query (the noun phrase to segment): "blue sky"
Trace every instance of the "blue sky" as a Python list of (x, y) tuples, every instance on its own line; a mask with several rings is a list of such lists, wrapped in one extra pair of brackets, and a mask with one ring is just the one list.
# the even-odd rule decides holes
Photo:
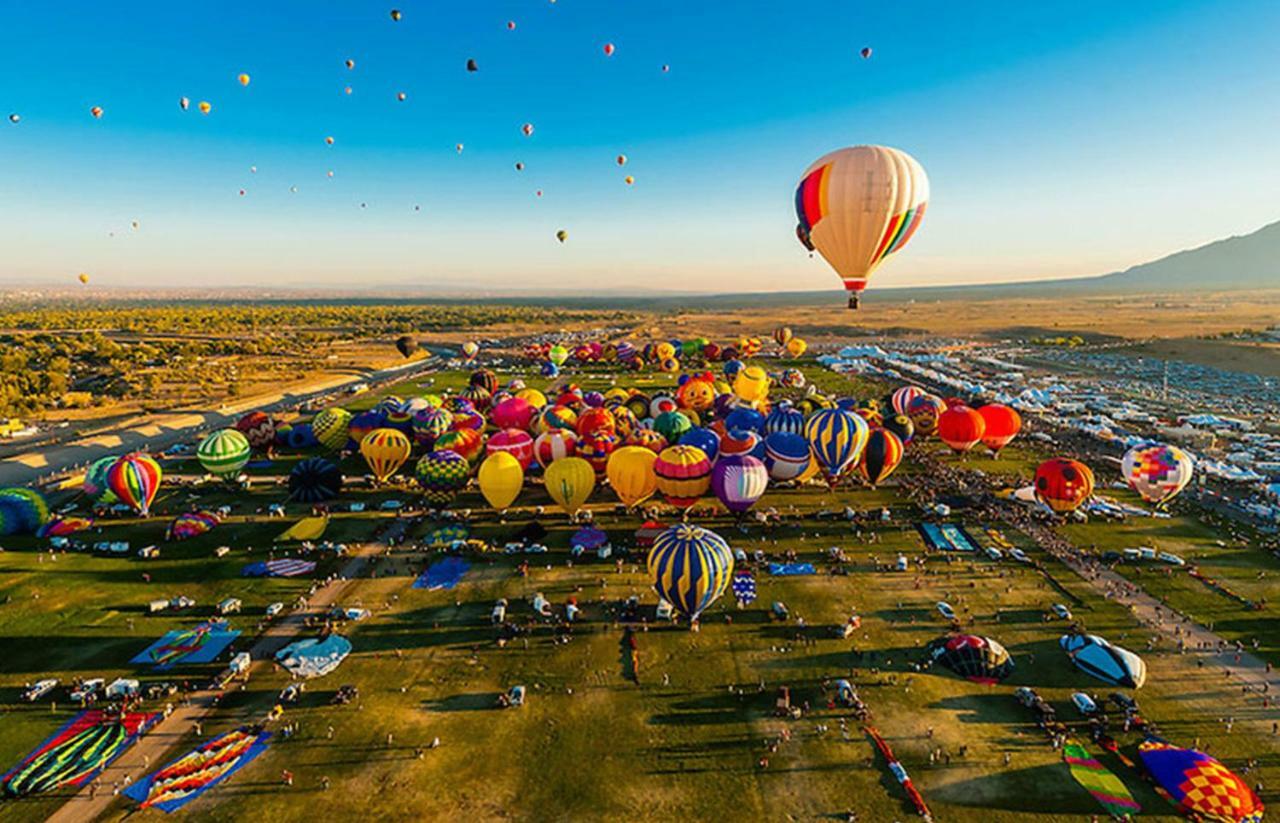
[[(0, 0), (7, 70), (0, 84), (0, 115), (21, 114), (21, 123), (0, 125), (0, 283), (69, 283), (83, 270), (96, 286), (245, 285), (436, 288), (465, 292), (840, 289), (836, 276), (796, 244), (791, 197), (798, 174), (816, 157), (839, 146), (878, 142), (906, 149), (927, 168), (933, 189), (928, 217), (910, 246), (877, 274), (872, 286), (985, 282), (1102, 273), (1280, 219), (1280, 83), (1280, 5), (1271, 0), (1183, 0), (957, 3), (950, 0), (692, 3), (672, 0), (420, 0), (241, 3), (59, 3), (57, 14), (39, 4)], [(215, 107), (207, 118), (194, 110), (201, 99)]]

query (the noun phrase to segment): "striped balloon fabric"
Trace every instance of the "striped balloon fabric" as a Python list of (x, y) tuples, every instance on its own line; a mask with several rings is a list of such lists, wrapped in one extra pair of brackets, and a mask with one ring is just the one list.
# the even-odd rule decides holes
[(734, 563), (733, 554), (727, 543), (716, 533), (688, 523), (680, 523), (665, 530), (656, 537), (648, 558), (648, 568), (655, 591), (679, 613), (692, 621), (725, 592), (732, 578)]
[(142, 516), (146, 516), (159, 488), (163, 474), (159, 464), (148, 454), (137, 452), (120, 457), (107, 472), (107, 486), (122, 503), (130, 506)]
[(694, 446), (676, 445), (662, 451), (654, 465), (658, 488), (668, 503), (678, 508), (690, 508), (710, 488), (712, 465), (704, 451)]
[(865, 420), (857, 415), (842, 409), (823, 409), (814, 412), (807, 420), (805, 426), (805, 437), (809, 443), (814, 457), (832, 484), (859, 460), (869, 438), (869, 428)]
[(244, 468), (251, 456), (251, 446), (245, 435), (236, 429), (223, 429), (207, 436), (197, 447), (197, 458), (205, 471), (218, 476), (234, 475)]
[(379, 482), (384, 482), (402, 466), (411, 453), (412, 445), (407, 436), (399, 430), (390, 428), (378, 428), (363, 437), (360, 443), (360, 451), (371, 471)]

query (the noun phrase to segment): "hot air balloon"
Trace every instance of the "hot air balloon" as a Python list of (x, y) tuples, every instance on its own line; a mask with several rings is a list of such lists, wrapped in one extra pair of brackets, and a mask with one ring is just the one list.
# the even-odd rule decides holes
[(766, 372), (758, 366), (747, 366), (737, 372), (733, 379), (733, 393), (742, 401), (749, 404), (757, 404), (762, 402), (767, 398), (769, 390), (769, 378)]
[(466, 71), (473, 73), (478, 71), (478, 65), (475, 59), (468, 59), (466, 63)]
[(668, 503), (678, 508), (686, 509), (694, 505), (710, 486), (712, 467), (710, 460), (702, 450), (689, 445), (675, 445), (663, 450), (658, 456), (654, 466), (658, 488)]
[(908, 445), (912, 440), (914, 436), (914, 425), (909, 417), (904, 414), (897, 414), (885, 419), (882, 424), (882, 427), (896, 435), (902, 442), (904, 446)]
[(919, 227), (927, 205), (929, 185), (923, 168), (905, 152), (882, 146), (859, 146), (830, 152), (806, 169), (794, 197), (801, 236), (834, 267), (849, 294), (849, 308), (858, 308), (860, 293), (879, 264), (906, 245)]
[[(485, 437), (479, 429), (473, 428), (457, 428), (460, 415), (454, 415), (454, 429), (439, 436), (436, 440), (434, 446), (435, 450), (448, 450), (453, 451), (466, 459), (472, 464), (476, 463), (484, 451), (485, 443)], [(483, 424), (483, 418), (477, 415), (477, 419)]]
[(1065, 458), (1054, 458), (1041, 463), (1035, 473), (1034, 487), (1037, 499), (1056, 513), (1067, 514), (1077, 509), (1092, 495), (1094, 487), (1094, 474), (1088, 466), (1076, 460)]
[(605, 43), (602, 49), (606, 56), (612, 56), (615, 52), (615, 47), (613, 43)]
[(568, 238), (568, 232), (562, 229), (556, 232), (556, 238), (561, 244), (565, 243)]
[(348, 59), (345, 61), (345, 65), (348, 70), (354, 70), (356, 63), (354, 59)]
[(890, 405), (897, 414), (908, 415), (911, 401), (917, 397), (928, 393), (924, 390), (916, 386), (909, 385), (897, 389), (892, 395), (890, 401)]
[(49, 521), (49, 508), (46, 500), (40, 492), (28, 488), (12, 487), (0, 490), (0, 535), (18, 535), (35, 533)]
[(963, 405), (958, 405), (947, 409), (939, 416), (937, 426), (937, 435), (949, 448), (958, 453), (967, 452), (984, 438), (986, 428), (985, 419), (978, 411)]
[(534, 456), (538, 463), (545, 468), (561, 459), (574, 456), (577, 443), (577, 436), (571, 430), (559, 429), (550, 429), (539, 435), (534, 442)]
[(510, 31), (514, 31), (517, 27), (515, 21), (507, 21), (507, 29)]
[(946, 410), (946, 402), (931, 394), (926, 393), (915, 397), (909, 403), (907, 414), (912, 423), (915, 434), (922, 439), (926, 439), (936, 431), (939, 419)]
[(1021, 418), (1017, 411), (1006, 405), (998, 403), (989, 403), (977, 409), (985, 423), (985, 430), (982, 439), (983, 444), (996, 456), (1021, 430)]
[(1171, 802), (1189, 818), (1220, 823), (1262, 823), (1264, 806), (1245, 781), (1212, 757), (1198, 750), (1178, 747), (1156, 738), (1151, 738), (1138, 745), (1139, 759)]
[(783, 401), (774, 406), (765, 419), (763, 432), (768, 435), (778, 432), (788, 432), (796, 434), (803, 434), (805, 418), (803, 413), (798, 410), (788, 401)]
[(210, 113), (212, 109), (212, 105), (206, 101), (200, 101), (197, 105), (198, 110), (204, 115), (206, 115)]
[(238, 75), (237, 80), (241, 85), (246, 87), (250, 84), (251, 80), (250, 75), (246, 73), (242, 73)]
[(318, 442), (324, 447), (331, 451), (336, 451), (342, 448), (348, 441), (348, 430), (353, 416), (344, 409), (333, 407), (320, 412), (312, 421), (312, 429)]
[(231, 476), (239, 473), (249, 461), (251, 450), (250, 443), (242, 433), (235, 429), (224, 429), (215, 432), (204, 438), (197, 448), (197, 458), (205, 471), (218, 476)]
[(93, 106), (90, 110), (92, 116), (96, 119), (100, 119), (103, 115), (104, 111), (101, 107), (97, 106)]
[(82, 487), (83, 492), (92, 500), (99, 503), (113, 503), (118, 501), (115, 495), (110, 491), (107, 479), (109, 469), (118, 459), (119, 455), (102, 457), (95, 461), (88, 467)]
[(878, 428), (870, 431), (859, 467), (861, 473), (874, 488), (892, 473), (901, 461), (904, 450), (903, 444), (896, 434), (882, 428)]
[(764, 493), (768, 485), (769, 475), (764, 462), (753, 456), (744, 454), (724, 457), (717, 461), (712, 471), (711, 484), (712, 491), (729, 512), (742, 515), (753, 506)]
[(385, 427), (386, 423), (386, 417), (382, 412), (375, 410), (368, 410), (352, 416), (348, 425), (348, 433), (350, 441), (358, 446), (368, 434), (377, 429)]
[(215, 513), (206, 511), (182, 513), (172, 520), (166, 530), (166, 540), (173, 541), (183, 541), (208, 532), (220, 524), (220, 518)]
[(402, 18), (402, 12), (398, 9), (392, 9), (390, 12), (390, 16), (393, 21), (400, 21)]
[(506, 510), (517, 498), (523, 486), (524, 478), (524, 469), (518, 459), (507, 452), (495, 452), (489, 454), (481, 465), (477, 475), (477, 480), (481, 493), (492, 508), (498, 511)]
[(780, 326), (773, 331), (773, 338), (780, 348), (785, 348), (794, 336), (791, 328), (787, 326)]
[(461, 349), (465, 361), (469, 362), (475, 358), (478, 354), (480, 349), (479, 345), (473, 341), (467, 341), (462, 344)]
[(485, 447), (486, 453), (490, 455), (500, 452), (510, 454), (520, 463), (522, 470), (527, 470), (533, 461), (535, 450), (535, 441), (529, 433), (521, 429), (509, 428), (494, 434), (488, 440)]
[(384, 482), (401, 467), (408, 458), (412, 447), (408, 437), (398, 429), (386, 428), (379, 428), (370, 432), (359, 441), (359, 449), (375, 478), (380, 482)]
[(1147, 672), (1146, 664), (1137, 654), (1115, 645), (1096, 635), (1067, 634), (1060, 638), (1059, 645), (1065, 651), (1077, 668), (1093, 677), (1109, 684), (1137, 689), (1144, 685)]
[(88, 284), (90, 279), (88, 273), (79, 273), (78, 278), (79, 282), (83, 284)]
[(616, 449), (610, 454), (606, 469), (606, 473), (610, 486), (623, 504), (629, 508), (635, 507), (653, 495), (657, 490), (657, 478), (654, 467), (658, 455), (649, 449), (639, 446), (627, 445)]
[(181, 110), (185, 111), (189, 110), (190, 104), (190, 99), (184, 96), (180, 98), (179, 103)]
[(807, 342), (800, 338), (792, 338), (786, 346), (787, 353), (793, 358), (799, 358), (803, 356), (807, 350)]
[(1010, 656), (1003, 646), (993, 639), (971, 635), (955, 635), (939, 638), (930, 643), (926, 649), (931, 660), (947, 667), (957, 674), (973, 682), (991, 685), (1006, 679), (1014, 670), (1014, 664)]
[(155, 497), (162, 480), (163, 474), (159, 465), (149, 454), (135, 452), (121, 457), (112, 465), (107, 474), (107, 486), (121, 502), (131, 507), (142, 516), (148, 516), (149, 508)]
[(806, 421), (804, 435), (820, 468), (825, 472), (829, 484), (833, 485), (846, 470), (856, 465), (865, 447), (869, 434), (869, 429), (865, 421), (857, 415), (841, 409), (821, 409), (813, 413)]
[(872, 56), (873, 50), (869, 47), (864, 47), (860, 50), (860, 54), (863, 59), (868, 59)]
[(601, 431), (596, 431), (580, 437), (576, 450), (576, 454), (589, 462), (598, 475), (603, 475), (607, 466), (608, 459), (616, 446), (618, 441), (614, 434)]
[(397, 339), (395, 345), (397, 350), (404, 358), (409, 358), (418, 347), (416, 340), (412, 336), (406, 335), (402, 335)]
[(595, 472), (590, 463), (579, 457), (566, 457), (555, 461), (545, 468), (544, 482), (548, 495), (568, 514), (572, 516), (579, 510), (589, 497), (595, 486), (596, 480)]
[(653, 429), (665, 438), (668, 443), (677, 443), (684, 434), (693, 428), (693, 424), (687, 415), (678, 411), (668, 411), (655, 416), (653, 423)]
[(1193, 460), (1186, 452), (1174, 446), (1159, 444), (1144, 444), (1128, 449), (1122, 460), (1121, 473), (1127, 484), (1147, 502), (1160, 506), (1176, 496), (1191, 480), (1194, 468)]
[[(407, 98), (407, 94), (404, 92), (398, 92), (396, 96), (398, 101), (404, 102)], [(417, 210), (417, 207), (414, 208)]]
[(264, 451), (274, 445), (277, 426), (276, 420), (264, 411), (253, 411), (244, 415), (236, 421), (235, 427), (246, 439), (251, 449)]
[(468, 460), (455, 452), (448, 450), (434, 450), (420, 458), (415, 467), (415, 475), (423, 490), (423, 496), (430, 503), (437, 506), (446, 506), (455, 499), (459, 491), (466, 487), (469, 479), (470, 467)]
[(801, 477), (809, 468), (812, 461), (811, 451), (808, 442), (802, 434), (786, 431), (777, 431), (768, 435), (765, 440), (765, 464), (771, 479), (776, 482), (787, 482)]
[(562, 366), (567, 360), (570, 354), (569, 350), (564, 345), (556, 344), (549, 349), (547, 355), (549, 361), (557, 366)]
[(646, 564), (655, 590), (661, 598), (671, 604), (676, 612), (693, 622), (726, 590), (732, 577), (734, 563), (732, 551), (724, 540), (714, 532), (692, 524), (681, 523), (664, 530), (655, 539)]
[(535, 127), (530, 123), (526, 123), (521, 126), (521, 131), (524, 136), (529, 137), (534, 133)]
[(340, 493), (344, 478), (338, 466), (330, 460), (317, 457), (311, 457), (299, 461), (290, 472), (289, 479), (290, 495), (292, 499), (305, 503), (316, 503), (331, 499)]

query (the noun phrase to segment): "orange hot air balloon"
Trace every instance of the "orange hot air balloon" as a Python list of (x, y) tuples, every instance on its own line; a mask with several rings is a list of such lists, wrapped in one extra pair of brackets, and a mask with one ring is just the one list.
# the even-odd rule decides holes
[(983, 438), (986, 428), (985, 420), (978, 411), (963, 405), (955, 405), (939, 415), (936, 432), (940, 440), (957, 453), (967, 452)]
[(247, 87), (251, 81), (250, 75), (246, 73), (241, 73), (237, 79), (240, 85)]
[(621, 154), (616, 157), (616, 162), (618, 166), (623, 166), (627, 163), (628, 159), (625, 154)]
[(629, 186), (634, 184), (635, 180), (634, 176), (627, 175), (624, 179), (625, 184)]
[(929, 182), (922, 166), (906, 152), (883, 146), (860, 146), (836, 150), (820, 158), (805, 171), (794, 195), (798, 220), (797, 235), (805, 246), (819, 252), (839, 276), (849, 294), (849, 308), (858, 308), (860, 294), (879, 265), (907, 244), (922, 223), (929, 195)]
[(1014, 409), (1006, 405), (998, 403), (991, 403), (980, 407), (978, 411), (985, 421), (986, 427), (982, 439), (983, 444), (996, 456), (1020, 431), (1022, 423), (1019, 413)]
[(326, 136), (323, 141), (328, 145), (334, 145), (335, 139), (331, 136)]
[(1086, 465), (1077, 460), (1066, 458), (1055, 458), (1043, 462), (1036, 470), (1034, 484), (1034, 488), (1037, 499), (1056, 513), (1065, 514), (1075, 511), (1092, 495), (1095, 483), (1092, 470)]
[(103, 116), (104, 110), (99, 106), (93, 106), (90, 110), (91, 114), (95, 119), (99, 119)]
[(212, 105), (206, 101), (200, 101), (197, 105), (198, 110), (203, 114), (206, 115), (210, 113), (212, 109)]

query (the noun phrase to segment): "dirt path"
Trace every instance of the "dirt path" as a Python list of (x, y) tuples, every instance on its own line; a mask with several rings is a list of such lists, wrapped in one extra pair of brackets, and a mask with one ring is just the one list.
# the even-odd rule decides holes
[[(172, 712), (100, 775), (100, 789), (93, 795), (87, 787), (71, 798), (48, 819), (48, 823), (80, 823), (99, 818), (115, 801), (110, 788), (117, 780), (123, 786), (126, 775), (138, 780), (152, 770), (163, 766), (173, 755), (172, 749), (178, 745), (198, 721), (202, 721), (214, 708), (217, 691), (200, 691), (191, 694), (188, 705), (177, 705)], [(253, 660), (250, 673), (272, 666), (275, 653), (305, 631), (305, 618), (323, 614), (342, 599), (357, 582), (372, 555), (385, 550), (383, 542), (360, 544), (334, 581), (321, 587), (309, 598), (306, 608), (297, 610), (272, 623), (249, 651)], [(389, 536), (404, 529), (404, 525), (399, 521), (388, 530)]]

